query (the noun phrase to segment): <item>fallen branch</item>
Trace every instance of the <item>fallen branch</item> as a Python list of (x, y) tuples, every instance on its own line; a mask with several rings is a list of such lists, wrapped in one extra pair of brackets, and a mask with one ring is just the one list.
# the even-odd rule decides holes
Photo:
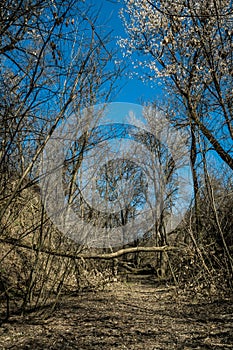
[(162, 252), (167, 251), (176, 250), (179, 248), (175, 247), (169, 246), (165, 246), (157, 247), (159, 246), (144, 247), (140, 246), (138, 247), (134, 247), (122, 249), (112, 253), (98, 254), (92, 256), (96, 259), (110, 259), (119, 257), (126, 254), (140, 252)]
[(133, 247), (129, 248), (121, 249), (115, 252), (102, 254), (78, 254), (80, 255), (53, 251), (43, 248), (38, 248), (34, 246), (31, 246), (21, 243), (16, 239), (10, 238), (12, 239), (0, 239), (0, 242), (3, 243), (13, 245), (22, 248), (51, 255), (65, 258), (78, 259), (103, 259), (108, 260), (116, 258), (126, 254), (140, 252), (163, 252), (168, 251), (179, 250), (179, 248), (178, 247), (168, 246), (163, 246), (159, 247), (155, 246), (147, 247)]

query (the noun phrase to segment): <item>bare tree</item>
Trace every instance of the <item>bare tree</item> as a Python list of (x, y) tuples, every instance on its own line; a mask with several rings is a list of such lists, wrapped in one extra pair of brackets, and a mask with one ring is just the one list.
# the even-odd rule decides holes
[[(20, 297), (22, 309), (45, 302), (55, 290), (59, 296), (65, 282), (72, 278), (75, 269), (72, 257), (66, 261), (51, 254), (43, 255), (43, 250), (56, 247), (57, 252), (63, 249), (72, 251), (76, 256), (81, 248), (59, 233), (50, 221), (41, 202), (37, 183), (39, 178), (38, 167), (39, 159), (46, 145), (61, 122), (73, 113), (79, 116), (81, 109), (110, 98), (114, 82), (118, 74), (113, 65), (109, 68), (108, 64), (112, 58), (112, 53), (108, 49), (109, 35), (98, 26), (98, 18), (93, 8), (78, 0), (56, 1), (42, 1), (27, 0), (18, 2), (12, 1), (2, 1), (0, 5), (0, 26), (1, 35), (0, 48), (1, 60), (0, 77), (1, 97), (0, 120), (1, 124), (0, 139), (0, 181), (1, 185), (0, 202), (1, 234), (1, 250), (0, 254), (1, 274), (8, 279), (7, 290), (17, 290), (17, 284), (23, 289)], [(30, 247), (31, 251), (25, 252), (22, 245)]]

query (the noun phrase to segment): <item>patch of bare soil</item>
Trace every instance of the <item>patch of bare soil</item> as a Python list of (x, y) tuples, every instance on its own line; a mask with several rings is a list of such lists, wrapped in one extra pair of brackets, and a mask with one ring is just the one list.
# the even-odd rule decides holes
[(48, 308), (38, 313), (32, 313), (24, 318), (17, 316), (12, 317), (8, 323), (3, 323), (0, 327), (0, 349), (68, 349), (91, 350), (110, 349), (127, 350), (192, 349), (233, 349), (233, 320), (232, 313), (233, 309), (232, 300), (228, 299), (213, 301), (198, 302), (193, 299), (189, 300), (178, 294), (173, 288), (159, 287), (139, 283), (127, 284), (115, 283), (109, 290), (85, 293), (64, 297), (57, 307), (53, 312)]

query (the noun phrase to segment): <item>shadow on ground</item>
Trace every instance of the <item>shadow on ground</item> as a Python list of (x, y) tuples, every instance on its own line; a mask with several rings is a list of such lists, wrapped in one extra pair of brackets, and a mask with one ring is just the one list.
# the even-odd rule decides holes
[(129, 349), (151, 350), (166, 349), (215, 349), (215, 350), (232, 348), (233, 342), (233, 335), (232, 300), (228, 299), (219, 301), (198, 303), (179, 295), (174, 288), (158, 287), (147, 284), (123, 284), (117, 283), (108, 290), (95, 293), (90, 292), (77, 295), (64, 297), (52, 315), (48, 309), (28, 315), (23, 319), (18, 316), (13, 317), (8, 323), (3, 324), (0, 328), (0, 349), (51, 349), (55, 350), (62, 349), (94, 350)]

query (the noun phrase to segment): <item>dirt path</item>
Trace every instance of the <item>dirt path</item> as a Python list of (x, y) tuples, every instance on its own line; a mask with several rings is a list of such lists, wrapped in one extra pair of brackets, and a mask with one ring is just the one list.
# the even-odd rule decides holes
[(52, 315), (45, 319), (36, 315), (31, 315), (23, 320), (18, 317), (11, 318), (10, 323), (4, 324), (0, 327), (0, 349), (50, 349), (109, 350), (113, 349), (124, 350), (128, 349), (132, 350), (187, 349), (233, 349), (233, 306), (231, 300), (197, 303), (193, 300), (189, 302), (180, 296), (177, 297), (174, 289), (158, 288), (147, 285), (134, 284), (130, 285), (116, 284), (110, 290), (93, 293), (84, 293), (64, 299)]

